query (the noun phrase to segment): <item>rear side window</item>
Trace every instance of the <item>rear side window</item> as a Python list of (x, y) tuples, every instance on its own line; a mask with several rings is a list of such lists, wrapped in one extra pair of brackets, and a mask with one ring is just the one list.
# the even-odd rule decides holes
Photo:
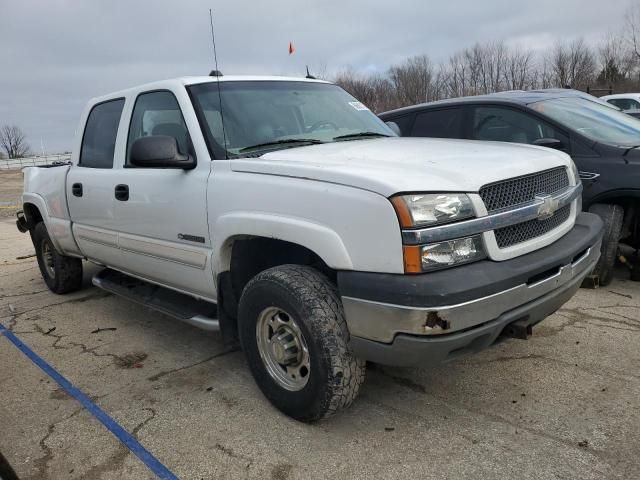
[(447, 108), (449, 109), (432, 110), (418, 113), (411, 131), (411, 136), (417, 137), (454, 138), (461, 138), (462, 134), (462, 108)]
[(113, 163), (115, 146), (118, 128), (124, 104), (124, 99), (118, 99), (95, 105), (88, 116), (84, 132), (79, 162), (80, 166), (91, 168), (113, 168)]
[(127, 164), (133, 143), (138, 139), (145, 136), (160, 135), (175, 137), (180, 154), (193, 154), (187, 128), (178, 103), (173, 93), (166, 91), (153, 91), (155, 92), (144, 93), (138, 96), (133, 111), (129, 130), (127, 152)]
[(640, 102), (630, 98), (619, 98), (613, 99), (606, 100), (610, 103), (624, 110), (640, 109)]

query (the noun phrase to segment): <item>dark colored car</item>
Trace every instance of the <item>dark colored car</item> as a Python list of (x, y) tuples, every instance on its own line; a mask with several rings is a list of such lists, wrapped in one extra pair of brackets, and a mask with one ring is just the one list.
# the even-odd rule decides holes
[(640, 120), (571, 90), (554, 89), (549, 91), (514, 91), (480, 96), (451, 99), (408, 107), (380, 114), (380, 118), (387, 122), (395, 122), (402, 136), (450, 138), (523, 143), (555, 148), (569, 154), (577, 165), (583, 182), (583, 208), (600, 215), (605, 223), (605, 234), (600, 262), (594, 271), (604, 286), (610, 282), (618, 250), (618, 241), (623, 241), (636, 249), (640, 248)]

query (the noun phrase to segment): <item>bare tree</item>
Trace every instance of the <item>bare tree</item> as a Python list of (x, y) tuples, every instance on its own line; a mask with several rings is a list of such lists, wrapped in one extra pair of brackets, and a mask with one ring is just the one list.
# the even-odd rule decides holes
[(600, 65), (600, 73), (598, 77), (598, 82), (606, 84), (616, 84), (624, 81), (631, 75), (635, 62), (634, 54), (628, 47), (627, 43), (622, 36), (611, 33), (609, 33), (598, 47), (598, 58)]
[(436, 100), (441, 96), (442, 85), (428, 56), (424, 55), (408, 58), (404, 63), (390, 67), (388, 73), (390, 81), (394, 88), (397, 102), (401, 106), (421, 103)]
[(626, 23), (626, 39), (632, 50), (634, 55), (639, 62), (640, 60), (640, 26), (638, 22), (640, 21), (640, 2), (637, 1), (630, 5), (625, 13)]
[(552, 76), (553, 86), (560, 87), (570, 86), (573, 88), (586, 88), (593, 80), (595, 76), (596, 63), (594, 54), (591, 48), (581, 38), (568, 43), (557, 42), (553, 49), (549, 60), (549, 64)]
[(363, 103), (374, 112), (380, 112), (398, 107), (395, 99), (395, 95), (392, 85), (389, 80), (376, 74), (367, 76), (362, 74), (358, 74), (349, 68), (336, 76), (333, 82), (340, 86)]
[(509, 90), (522, 90), (535, 87), (537, 82), (538, 75), (535, 69), (533, 52), (530, 50), (523, 50), (519, 48), (514, 48), (507, 53), (506, 64), (504, 75), (505, 88)]
[(4, 125), (0, 130), (0, 145), (6, 152), (8, 158), (20, 158), (25, 156), (29, 151), (29, 146), (26, 141), (26, 137), (20, 128), (14, 125)]

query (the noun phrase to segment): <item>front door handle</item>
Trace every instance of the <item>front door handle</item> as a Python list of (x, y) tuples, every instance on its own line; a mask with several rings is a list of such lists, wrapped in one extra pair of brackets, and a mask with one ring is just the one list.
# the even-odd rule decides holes
[(72, 186), (72, 194), (77, 197), (82, 197), (83, 195), (83, 187), (81, 183), (74, 183)]
[(120, 201), (127, 201), (129, 198), (129, 189), (128, 185), (122, 184), (120, 184), (115, 186), (115, 198)]

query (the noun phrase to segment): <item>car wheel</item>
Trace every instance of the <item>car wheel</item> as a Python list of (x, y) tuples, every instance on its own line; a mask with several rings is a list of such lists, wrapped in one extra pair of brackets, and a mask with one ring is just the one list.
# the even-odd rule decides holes
[(340, 299), (335, 286), (324, 275), (310, 267), (295, 265), (284, 265), (261, 272), (248, 283), (241, 296), (239, 307), (239, 332), (241, 344), (247, 358), (250, 369), (259, 387), (272, 404), (287, 415), (302, 421), (313, 421), (327, 417), (350, 405), (356, 397), (365, 377), (365, 362), (353, 355), (348, 345), (349, 335)]
[(80, 289), (82, 285), (83, 274), (82, 269), (82, 262), (80, 259), (61, 255), (55, 248), (52, 243), (46, 228), (43, 222), (39, 222), (34, 229), (32, 233), (32, 237), (36, 253), (38, 264), (43, 278), (49, 289), (55, 293), (60, 294), (69, 293)]
[(617, 252), (623, 224), (624, 210), (621, 206), (612, 204), (594, 204), (589, 208), (589, 212), (596, 214), (603, 220), (604, 226), (604, 231), (601, 249), (601, 256), (592, 274), (599, 276), (599, 283), (604, 286), (608, 285), (611, 281), (613, 277), (613, 272), (617, 256)]

